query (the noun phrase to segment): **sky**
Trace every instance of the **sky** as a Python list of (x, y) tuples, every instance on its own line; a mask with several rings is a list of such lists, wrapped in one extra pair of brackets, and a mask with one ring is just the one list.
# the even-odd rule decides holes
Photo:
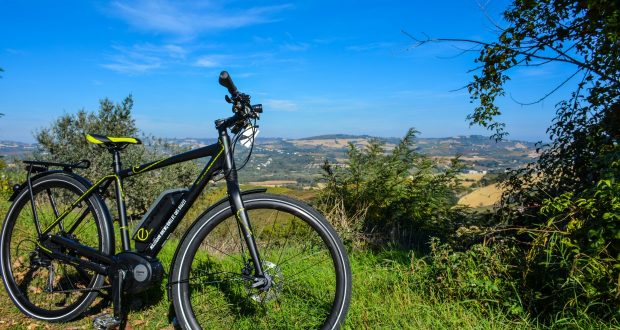
[[(490, 133), (479, 127), (471, 127), (465, 118), (475, 108), (463, 87), (471, 80), (475, 54), (462, 52), (463, 45), (433, 43), (413, 48), (414, 41), (402, 31), (420, 37), (428, 36), (491, 40), (498, 34), (492, 23), (504, 25), (500, 13), (509, 4), (506, 0), (402, 1), (182, 1), (160, 0), (110, 1), (26, 1), (0, 0), (0, 66), (3, 70), (0, 81), (0, 140), (32, 142), (36, 131), (49, 126), (61, 115), (75, 113), (81, 109), (96, 111), (100, 100), (106, 97), (118, 103), (130, 93), (135, 100), (133, 115), (139, 129), (145, 133), (168, 138), (215, 137), (214, 120), (232, 114), (224, 98), (226, 90), (217, 83), (219, 72), (227, 69), (240, 91), (251, 94), (253, 102), (263, 104), (264, 113), (259, 124), (262, 137), (298, 138), (325, 134), (362, 134), (399, 138), (411, 127), (416, 128), (422, 137), (443, 137)], [(571, 90), (564, 87), (543, 102), (528, 107), (519, 104), (537, 100), (567, 76), (567, 68), (554, 65), (513, 71), (506, 98), (499, 101), (509, 138), (533, 141), (544, 140), (555, 111), (553, 106)]]

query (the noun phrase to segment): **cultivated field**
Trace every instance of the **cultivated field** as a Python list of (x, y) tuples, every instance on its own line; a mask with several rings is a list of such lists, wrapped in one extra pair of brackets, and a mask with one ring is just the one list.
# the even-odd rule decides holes
[(261, 181), (249, 182), (250, 185), (262, 187), (279, 187), (287, 185), (295, 184), (298, 182), (294, 180), (268, 180), (266, 181)]
[(477, 189), (470, 193), (460, 198), (457, 204), (473, 207), (480, 207), (491, 206), (499, 202), (501, 197), (502, 191), (498, 184), (493, 184)]
[(459, 174), (458, 177), (461, 181), (461, 183), (465, 188), (469, 187), (483, 178), (485, 174), (481, 173), (462, 173), (464, 174)]

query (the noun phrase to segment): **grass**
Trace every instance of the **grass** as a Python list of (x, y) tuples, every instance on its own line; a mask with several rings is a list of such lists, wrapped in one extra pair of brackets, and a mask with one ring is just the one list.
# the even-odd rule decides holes
[[(526, 315), (509, 315), (501, 310), (488, 310), (477, 301), (443, 301), (429, 293), (416, 288), (415, 275), (417, 269), (412, 268), (404, 252), (377, 254), (366, 252), (358, 252), (351, 255), (353, 275), (353, 298), (344, 329), (522, 329), (545, 328), (527, 319)], [(135, 329), (173, 329), (168, 320), (170, 302), (167, 300), (163, 283), (161, 288), (137, 295), (133, 299), (134, 307), (129, 316), (129, 327)], [(92, 329), (92, 314), (66, 324), (49, 324), (26, 318), (13, 306), (3, 289), (0, 293), (0, 329)], [(585, 316), (581, 319), (559, 319), (550, 328), (565, 329), (617, 329), (617, 326), (589, 319)], [(170, 264), (176, 241), (167, 243), (160, 256), (164, 265)], [(110, 312), (110, 308), (105, 306), (104, 311)]]
[[(608, 324), (592, 319), (585, 315), (579, 318), (558, 318), (552, 325), (541, 326), (524, 314), (510, 314), (501, 309), (491, 310), (481, 302), (473, 300), (462, 301), (441, 299), (432, 292), (424, 290), (418, 285), (425, 263), (407, 251), (388, 250), (381, 252), (355, 251), (350, 254), (353, 277), (353, 297), (344, 329), (529, 329), (533, 328), (572, 329), (618, 329), (617, 325)], [(172, 329), (169, 320), (170, 305), (165, 290), (167, 276), (161, 286), (131, 297), (132, 307), (129, 316), (129, 329)], [(104, 312), (111, 313), (111, 307), (99, 298), (95, 303), (96, 307), (80, 319), (64, 324), (50, 324), (27, 318), (17, 310), (2, 287), (0, 291), (0, 329), (91, 329), (93, 315)], [(179, 239), (172, 238), (164, 247), (159, 257), (166, 270), (168, 270)], [(0, 202), (0, 213), (5, 214), (9, 203)], [(321, 283), (315, 282), (313, 286), (320, 290)]]

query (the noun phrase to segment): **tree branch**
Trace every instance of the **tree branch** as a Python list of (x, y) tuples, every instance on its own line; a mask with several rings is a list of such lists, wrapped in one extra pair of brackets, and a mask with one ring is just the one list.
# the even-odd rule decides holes
[[(430, 38), (428, 35), (424, 34), (427, 38), (423, 40), (418, 38), (403, 30), (400, 31), (417, 43), (413, 47), (418, 47), (431, 42), (451, 42), (468, 43), (486, 47), (496, 46), (519, 55), (551, 62), (552, 61), (562, 62), (572, 64), (592, 72), (604, 79), (620, 84), (620, 82), (617, 78), (611, 77), (585, 63), (567, 55), (565, 52), (547, 44), (542, 45), (534, 43), (531, 47), (525, 47), (529, 50), (511, 48), (500, 44), (480, 41), (471, 39), (453, 38)], [(548, 47), (565, 58), (545, 56), (537, 54), (537, 50), (541, 49), (541, 47)]]
[(585, 69), (583, 68), (579, 68), (578, 70), (563, 81), (557, 86), (552, 90), (536, 101), (531, 102), (527, 103), (523, 103), (513, 98), (512, 95), (510, 96), (512, 100), (520, 105), (525, 106), (533, 105), (541, 102), (554, 93), (558, 90), (570, 80), (581, 71)]

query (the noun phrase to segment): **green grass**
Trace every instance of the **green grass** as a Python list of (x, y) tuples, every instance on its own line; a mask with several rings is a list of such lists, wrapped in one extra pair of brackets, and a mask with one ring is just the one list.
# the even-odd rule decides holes
[[(425, 264), (412, 259), (411, 254), (406, 251), (387, 250), (381, 253), (374, 253), (367, 251), (357, 251), (350, 254), (353, 277), (353, 291), (352, 302), (344, 329), (520, 329), (542, 328), (563, 329), (617, 329), (618, 325), (607, 324), (584, 315), (578, 318), (563, 318), (559, 316), (552, 325), (542, 326), (533, 321), (525, 314), (510, 314), (502, 309), (492, 310), (482, 302), (471, 300), (465, 301), (441, 299), (431, 292), (423, 290), (418, 284)], [(129, 315), (129, 325), (135, 329), (172, 329), (169, 320), (170, 305), (165, 292), (166, 279), (160, 287), (132, 296), (132, 309)], [(0, 292), (0, 329), (91, 329), (93, 315), (104, 312), (111, 313), (111, 307), (99, 298), (95, 303), (96, 307), (83, 317), (67, 324), (50, 324), (30, 319), (22, 315), (12, 303), (3, 288)], [(159, 257), (167, 272), (179, 240), (172, 238), (164, 247)], [(0, 202), (0, 213), (4, 215), (8, 207), (8, 203)], [(316, 281), (312, 284), (315, 290), (321, 290), (321, 281)]]
[[(519, 329), (543, 328), (534, 322), (527, 320), (526, 315), (509, 315), (501, 310), (488, 310), (478, 301), (444, 301), (416, 288), (415, 275), (416, 269), (411, 268), (403, 253), (377, 254), (360, 252), (351, 254), (353, 277), (353, 297), (346, 324), (344, 329)], [(163, 283), (161, 287), (135, 296), (133, 302), (134, 307), (129, 316), (129, 325), (136, 329), (151, 329), (172, 328), (168, 322), (168, 316), (170, 305), (165, 295)], [(48, 324), (26, 318), (14, 307), (3, 290), (0, 294), (0, 329), (91, 329), (92, 314), (67, 324)], [(613, 329), (617, 326), (590, 319), (585, 316), (581, 319), (559, 319), (549, 328), (590, 329)], [(175, 249), (175, 242), (171, 241), (167, 243), (160, 256), (161, 261), (168, 267)], [(111, 312), (110, 308), (105, 306), (104, 311)]]

